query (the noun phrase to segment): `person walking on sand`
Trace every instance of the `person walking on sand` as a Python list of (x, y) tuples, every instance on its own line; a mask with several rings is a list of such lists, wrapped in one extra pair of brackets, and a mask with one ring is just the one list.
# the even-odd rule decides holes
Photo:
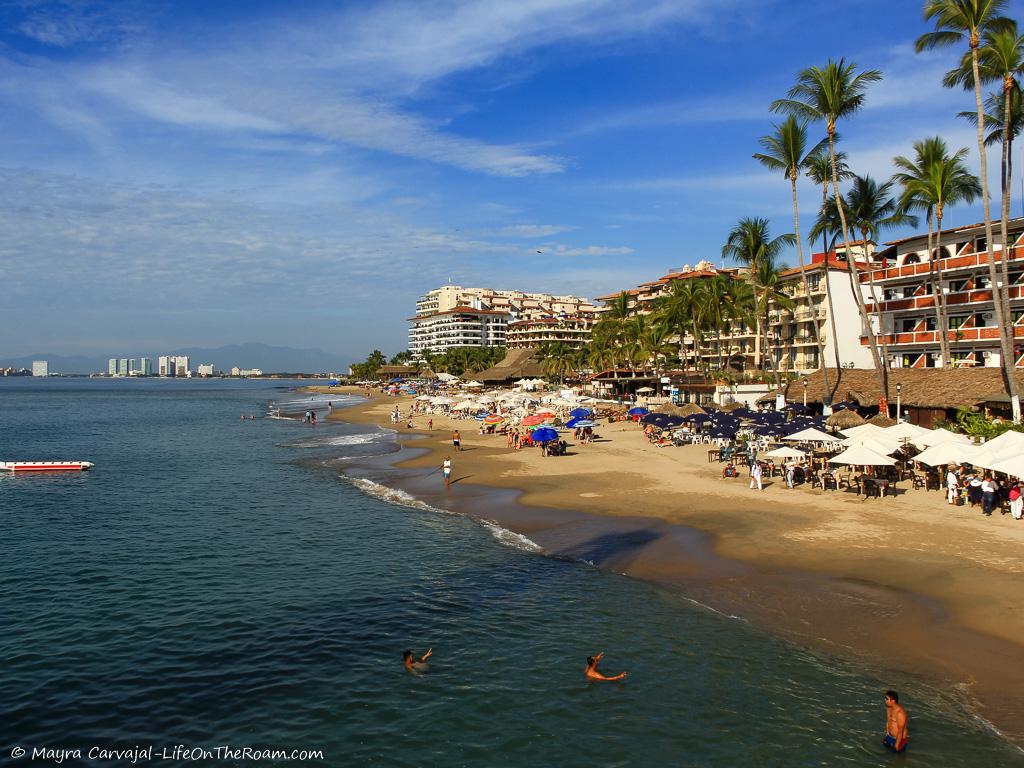
[(762, 471), (760, 463), (755, 460), (752, 465), (750, 471), (750, 483), (749, 488), (753, 490), (756, 486), (756, 490), (761, 491), (763, 490), (762, 479)]
[(452, 468), (452, 462), (449, 455), (443, 462), (441, 467), (446, 489), (450, 486), (450, 479)]
[(593, 656), (588, 656), (585, 672), (585, 676), (588, 680), (595, 681), (617, 681), (625, 679), (627, 675), (626, 671), (614, 676), (606, 676), (597, 670), (597, 666), (605, 653), (601, 652)]
[(900, 753), (906, 749), (909, 736), (906, 711), (898, 702), (898, 695), (896, 691), (888, 690), (884, 696), (886, 711), (886, 723), (883, 743), (886, 747), (894, 752)]
[(425, 663), (432, 655), (432, 647), (416, 661), (413, 651), (409, 650), (404, 651), (403, 656), (403, 661), (405, 669), (416, 674), (421, 674), (429, 670), (429, 665)]
[(428, 431), (432, 431), (433, 427), (433, 422), (432, 418), (429, 418), (427, 423), (428, 425)]
[(461, 437), (460, 432), (456, 429), (453, 433), (452, 438), (453, 446), (455, 451), (461, 451)]

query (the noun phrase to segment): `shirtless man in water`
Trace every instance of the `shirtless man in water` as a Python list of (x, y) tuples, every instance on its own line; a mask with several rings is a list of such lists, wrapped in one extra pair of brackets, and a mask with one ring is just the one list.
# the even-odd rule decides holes
[(425, 661), (432, 656), (432, 647), (417, 660), (411, 650), (404, 651), (403, 655), (404, 665), (406, 669), (414, 673), (419, 674), (424, 672), (429, 668)]
[(588, 657), (585, 675), (588, 680), (601, 681), (616, 681), (624, 679), (627, 673), (623, 672), (614, 676), (607, 676), (601, 673), (597, 669), (597, 665), (603, 657), (603, 651), (594, 656)]
[(907, 745), (909, 734), (907, 724), (907, 715), (905, 710), (898, 702), (898, 694), (892, 690), (885, 692), (884, 700), (886, 709), (887, 719), (883, 742), (885, 746), (897, 753), (904, 751)]

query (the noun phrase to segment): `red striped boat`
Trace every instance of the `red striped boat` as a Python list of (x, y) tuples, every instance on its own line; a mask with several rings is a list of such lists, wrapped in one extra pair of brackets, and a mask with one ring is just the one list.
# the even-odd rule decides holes
[(80, 461), (2, 461), (0, 465), (0, 469), (15, 472), (39, 472), (62, 471), (85, 471), (94, 466), (92, 462)]

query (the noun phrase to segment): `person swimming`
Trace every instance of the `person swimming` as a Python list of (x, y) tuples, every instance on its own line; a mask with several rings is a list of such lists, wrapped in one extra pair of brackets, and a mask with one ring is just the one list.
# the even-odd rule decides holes
[(614, 676), (607, 676), (601, 673), (597, 669), (597, 665), (603, 657), (604, 653), (600, 652), (594, 656), (587, 657), (587, 665), (585, 671), (585, 675), (588, 680), (601, 681), (616, 681), (625, 679), (627, 673), (623, 672)]
[(897, 753), (903, 752), (907, 747), (909, 735), (907, 724), (907, 714), (904, 708), (898, 704), (898, 693), (889, 689), (884, 696), (887, 718), (883, 743), (889, 749)]
[(413, 651), (409, 650), (404, 651), (403, 656), (404, 665), (407, 670), (416, 674), (421, 674), (429, 670), (429, 665), (425, 663), (432, 655), (432, 647), (416, 661)]

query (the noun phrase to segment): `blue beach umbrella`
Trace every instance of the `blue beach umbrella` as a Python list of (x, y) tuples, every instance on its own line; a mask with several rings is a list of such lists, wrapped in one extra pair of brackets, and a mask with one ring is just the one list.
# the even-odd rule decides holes
[(585, 418), (590, 417), (591, 411), (586, 408), (580, 407), (570, 411), (569, 416), (574, 419), (577, 418)]
[(577, 427), (584, 428), (592, 428), (597, 426), (597, 422), (587, 419), (582, 419), (578, 420), (573, 428)]
[(684, 417), (676, 415), (669, 415), (665, 420), (666, 425), (670, 427), (676, 427), (682, 425), (684, 422)]
[(555, 429), (548, 427), (539, 427), (533, 431), (531, 437), (534, 442), (540, 442), (544, 443), (554, 441), (558, 439), (558, 433)]
[(649, 413), (649, 409), (645, 407), (634, 407), (628, 411), (628, 415), (633, 416), (641, 415), (645, 415)]

